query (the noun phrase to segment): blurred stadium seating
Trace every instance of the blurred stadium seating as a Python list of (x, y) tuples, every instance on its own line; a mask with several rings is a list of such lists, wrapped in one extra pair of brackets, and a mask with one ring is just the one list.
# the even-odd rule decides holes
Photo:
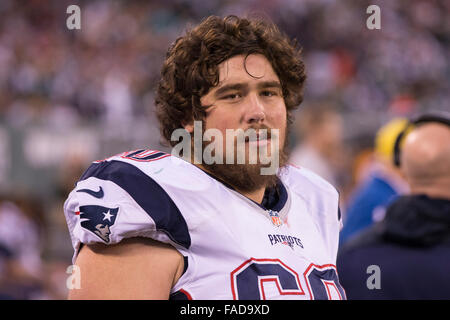
[(65, 298), (65, 269), (71, 262), (72, 248), (62, 212), (62, 203), (80, 175), (90, 162), (120, 152), (143, 146), (168, 151), (160, 142), (158, 125), (154, 115), (153, 103), (154, 91), (167, 47), (183, 32), (187, 25), (196, 23), (208, 15), (249, 14), (268, 17), (288, 34), (298, 39), (306, 62), (308, 77), (305, 95), (305, 106), (318, 102), (333, 105), (342, 116), (344, 123), (345, 164), (340, 166), (338, 184), (344, 203), (361, 173), (355, 170), (355, 161), (361, 153), (372, 148), (375, 133), (380, 126), (395, 116), (407, 116), (419, 111), (448, 109), (450, 98), (450, 36), (450, 1), (402, 0), (375, 1), (381, 8), (381, 30), (368, 30), (365, 26), (367, 15), (365, 11), (371, 1), (293, 0), (239, 0), (217, 1), (186, 0), (148, 1), (76, 1), (82, 12), (82, 30), (66, 30), (66, 7), (75, 1), (30, 1), (0, 0), (0, 156), (0, 217), (14, 209), (27, 221), (27, 228), (13, 222), (10, 231), (26, 238), (32, 234), (37, 239), (24, 252), (13, 252), (12, 257), (23, 254), (38, 260), (35, 268), (16, 276), (20, 285), (8, 295), (1, 279), (8, 274), (8, 263), (16, 261), (7, 253), (8, 243), (0, 256), (0, 297), (13, 298)]

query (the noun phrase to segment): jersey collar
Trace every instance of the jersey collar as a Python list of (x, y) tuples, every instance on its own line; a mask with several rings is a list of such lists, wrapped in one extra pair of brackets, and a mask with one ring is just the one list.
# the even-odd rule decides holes
[[(288, 195), (287, 191), (285, 187), (279, 178), (277, 178), (276, 186), (272, 187), (267, 187), (264, 194), (263, 199), (261, 203), (259, 203), (247, 197), (246, 198), (253, 202), (260, 207), (265, 210), (270, 210), (280, 212), (285, 205), (288, 199)], [(203, 168), (196, 167), (198, 168), (211, 177), (221, 183), (226, 187), (236, 192), (239, 192), (235, 188), (223, 180), (202, 169)]]

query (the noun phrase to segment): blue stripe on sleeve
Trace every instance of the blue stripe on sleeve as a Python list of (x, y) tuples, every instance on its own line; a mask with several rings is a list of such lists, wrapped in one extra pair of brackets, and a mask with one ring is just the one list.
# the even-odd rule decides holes
[(112, 181), (126, 191), (136, 202), (155, 222), (157, 230), (163, 231), (175, 242), (187, 249), (191, 246), (191, 241), (186, 221), (173, 201), (163, 188), (150, 177), (134, 166), (125, 162), (113, 160), (92, 164), (81, 177), (80, 181), (93, 177), (104, 180)]

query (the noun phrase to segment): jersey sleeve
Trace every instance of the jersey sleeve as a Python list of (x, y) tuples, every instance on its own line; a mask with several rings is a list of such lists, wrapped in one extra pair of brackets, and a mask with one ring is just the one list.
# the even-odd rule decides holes
[(118, 243), (125, 238), (138, 237), (144, 237), (171, 244), (177, 248), (190, 248), (191, 241), (186, 222), (180, 211), (170, 197), (161, 186), (150, 177), (132, 164), (116, 160), (112, 160), (92, 164), (77, 183), (75, 188), (70, 194), (64, 205), (64, 212), (75, 252), (74, 261), (81, 244), (88, 244), (101, 243), (109, 245)]

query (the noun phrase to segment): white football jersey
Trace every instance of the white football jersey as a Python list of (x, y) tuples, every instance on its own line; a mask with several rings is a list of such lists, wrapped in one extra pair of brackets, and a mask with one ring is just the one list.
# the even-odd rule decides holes
[(278, 198), (268, 209), (244, 196), (192, 164), (169, 154), (154, 150), (135, 150), (93, 163), (83, 175), (65, 203), (64, 208), (74, 250), (74, 263), (81, 244), (90, 244), (94, 243), (115, 244), (128, 237), (146, 237), (172, 245), (184, 256), (184, 273), (171, 290), (171, 299), (219, 299), (223, 300), (240, 299), (345, 299), (345, 293), (339, 282), (335, 264), (341, 220), (338, 205), (338, 192), (326, 181), (307, 170), (289, 165), (279, 172)]

